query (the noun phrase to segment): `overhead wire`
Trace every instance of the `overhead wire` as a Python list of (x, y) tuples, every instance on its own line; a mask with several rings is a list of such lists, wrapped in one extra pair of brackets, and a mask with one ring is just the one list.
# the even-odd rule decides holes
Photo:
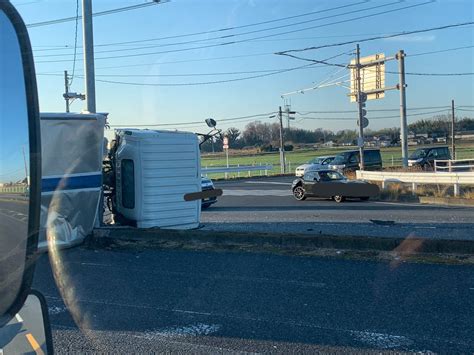
[(289, 53), (293, 53), (326, 48), (341, 46), (383, 39), (394, 38), (394, 37), (405, 36), (413, 34), (424, 33), (432, 31), (444, 30), (444, 29), (460, 27), (474, 24), (471, 20), (470, 22), (465, 22), (452, 24), (441, 26), (434, 27), (423, 29), (409, 31), (405, 31), (394, 34), (381, 36), (376, 36), (363, 39), (359, 39), (350, 41), (328, 44), (317, 46), (310, 47), (299, 49), (292, 49), (274, 53), (280, 55), (285, 55)]
[[(216, 119), (219, 123), (224, 122), (237, 121), (250, 119), (268, 117), (277, 113), (278, 112), (275, 111), (271, 112), (264, 113), (251, 115), (235, 117), (230, 118)], [(184, 122), (174, 123), (152, 124), (145, 124), (131, 125), (134, 127), (156, 127), (179, 126), (186, 126), (190, 125), (203, 124), (205, 121), (195, 121), (193, 122)], [(110, 125), (110, 127), (130, 127), (130, 125)]]
[[(193, 40), (182, 42), (149, 45), (144, 47), (140, 47), (125, 49), (117, 49), (100, 51), (96, 51), (97, 54), (104, 53), (128, 51), (162, 47), (174, 46), (188, 44), (207, 42), (214, 40), (227, 40), (234, 37), (263, 32), (270, 31), (277, 29), (295, 26), (311, 22), (342, 16), (356, 12), (365, 11), (381, 7), (390, 6), (399, 2), (398, 0), (391, 3), (343, 13), (312, 19), (294, 23), (244, 32), (231, 34), (215, 37)], [(95, 45), (94, 47), (115, 46), (119, 45), (132, 44), (161, 40), (176, 37), (171, 35), (171, 37), (164, 37), (141, 40), (100, 44)], [(364, 1), (352, 4), (330, 8), (328, 9), (312, 12), (310, 14), (332, 11), (351, 6), (359, 5), (368, 2), (364, 0)], [(66, 56), (69, 54), (54, 54), (50, 55), (42, 55), (36, 57), (57, 57)], [(218, 46), (224, 43), (216, 43), (212, 46)], [(245, 43), (253, 39), (244, 39)], [(285, 19), (291, 18), (293, 17), (286, 17), (288, 18), (278, 19), (278, 21)], [(177, 37), (186, 36), (188, 35), (179, 35)], [(201, 34), (209, 32), (209, 31), (199, 33)], [(230, 30), (231, 28), (225, 29)]]
[[(304, 119), (309, 120), (350, 120), (352, 121), (356, 119), (353, 117), (303, 117)], [(434, 111), (417, 113), (411, 114), (408, 116), (417, 116), (432, 115), (438, 113), (447, 112), (450, 110), (448, 109), (444, 109), (442, 110), (438, 110)], [(394, 115), (390, 116), (383, 116), (367, 117), (367, 119), (377, 119), (375, 120), (382, 119), (398, 118), (401, 116), (397, 115)], [(356, 114), (355, 110), (353, 113)]]
[[(105, 53), (129, 51), (153, 48), (172, 46), (205, 42), (208, 42), (212, 40), (227, 40), (234, 37), (257, 33), (269, 31), (282, 28), (290, 27), (307, 23), (331, 18), (338, 17), (357, 12), (365, 11), (396, 4), (400, 2), (399, 0), (390, 3), (347, 12), (313, 19), (300, 22), (282, 25), (273, 27), (233, 34), (216, 37), (173, 43), (152, 45), (143, 47), (124, 49), (117, 49), (100, 51), (96, 51), (95, 54)], [(250, 41), (253, 39), (246, 39), (235, 42), (217, 43), (203, 46), (163, 52), (164, 53), (186, 50), (202, 49), (212, 47), (230, 44), (241, 43)], [(130, 42), (121, 42), (99, 45), (94, 46), (96, 47), (135, 43), (137, 42), (132, 41)], [(70, 54), (51, 54), (49, 55), (39, 55), (38, 58), (42, 57), (63, 57)], [(325, 12), (336, 9), (347, 7), (346, 5), (320, 11), (321, 12)], [(151, 41), (157, 39), (151, 39), (149, 40), (140, 40), (143, 41)], [(366, 1), (355, 3), (358, 4), (365, 3)], [(278, 34), (273, 34), (270, 36), (274, 36)]]
[[(188, 86), (205, 85), (225, 83), (247, 80), (265, 77), (280, 74), (314, 66), (315, 64), (311, 63), (306, 65), (285, 69), (269, 73), (261, 74), (240, 78), (229, 79), (213, 81), (202, 82), (182, 83), (147, 83), (127, 82), (108, 80), (100, 79), (96, 79), (97, 82), (125, 85), (138, 86)], [(348, 52), (343, 52), (328, 58), (325, 60), (330, 60), (346, 54)]]
[[(132, 5), (120, 8), (112, 9), (94, 13), (91, 16), (95, 17), (113, 14), (121, 12), (129, 11), (139, 9), (146, 7), (152, 6), (169, 2), (169, 0), (151, 0), (153, 1), (141, 4)], [(77, 18), (75, 17), (69, 17), (32, 23), (26, 25), (27, 28), (33, 28), (51, 25), (57, 24), (74, 21)], [(82, 15), (78, 17), (82, 20)]]
[[(362, 19), (399, 11), (405, 10), (416, 7), (431, 4), (435, 0), (429, 0), (429, 1), (412, 5), (400, 7), (390, 10), (386, 10), (362, 16), (347, 19), (315, 26), (307, 27), (295, 30), (262, 36), (253, 38), (254, 39), (267, 38), (289, 33), (304, 31), (310, 29), (325, 27), (337, 24), (350, 22)], [(184, 48), (173, 50), (154, 52), (131, 54), (127, 54), (118, 56), (100, 57), (94, 58), (97, 60), (114, 59), (121, 58), (140, 57), (150, 55), (171, 53), (189, 51), (214, 47), (232, 45), (249, 41), (251, 39), (241, 39), (243, 40), (232, 41), (209, 45), (188, 48)], [(38, 61), (38, 63), (48, 63), (67, 62), (71, 60), (64, 59), (62, 60)]]

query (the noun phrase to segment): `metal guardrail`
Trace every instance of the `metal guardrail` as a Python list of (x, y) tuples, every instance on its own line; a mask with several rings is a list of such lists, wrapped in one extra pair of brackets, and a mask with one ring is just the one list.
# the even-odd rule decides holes
[(474, 185), (474, 172), (403, 172), (369, 171), (362, 171), (358, 170), (356, 173), (357, 179), (382, 182), (382, 188), (385, 188), (386, 184), (391, 183), (411, 183), (413, 192), (416, 191), (417, 184), (439, 184), (454, 185), (454, 195), (459, 196), (459, 185)]
[(15, 185), (17, 186), (4, 186), (0, 187), (0, 194), (7, 193), (23, 194), (27, 193), (27, 188), (26, 184), (25, 186), (19, 185), (21, 186)]
[(474, 159), (461, 159), (457, 160), (434, 160), (434, 170), (435, 172), (442, 171), (446, 171), (450, 172), (457, 171), (474, 171)]

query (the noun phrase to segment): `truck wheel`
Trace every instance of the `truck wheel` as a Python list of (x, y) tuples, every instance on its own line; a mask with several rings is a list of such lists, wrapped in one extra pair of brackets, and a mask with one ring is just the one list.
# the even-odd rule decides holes
[(296, 200), (302, 201), (306, 199), (305, 191), (302, 186), (298, 186), (293, 189), (293, 195)]

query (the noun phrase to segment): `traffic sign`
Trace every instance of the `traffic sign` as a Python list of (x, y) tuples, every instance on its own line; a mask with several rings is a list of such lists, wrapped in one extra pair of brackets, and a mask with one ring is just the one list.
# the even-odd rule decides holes
[[(369, 121), (368, 119), (364, 117), (362, 121), (363, 123), (363, 128), (365, 128), (369, 125)], [(360, 126), (360, 123), (358, 119), (357, 121), (357, 125)]]
[(223, 149), (227, 149), (229, 148), (228, 141), (228, 137), (223, 137)]

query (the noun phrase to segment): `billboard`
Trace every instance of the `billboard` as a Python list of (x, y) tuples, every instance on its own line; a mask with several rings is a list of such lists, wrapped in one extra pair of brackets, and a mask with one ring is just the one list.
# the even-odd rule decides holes
[[(361, 58), (360, 59), (360, 63), (362, 66), (360, 70), (360, 79), (361, 91), (367, 94), (367, 100), (381, 99), (385, 97), (384, 87), (385, 89), (385, 56), (382, 52), (381, 53)], [(356, 102), (357, 96), (357, 71), (355, 67), (356, 63), (356, 59), (352, 59), (350, 63), (350, 73), (351, 77), (350, 92), (350, 102)]]

